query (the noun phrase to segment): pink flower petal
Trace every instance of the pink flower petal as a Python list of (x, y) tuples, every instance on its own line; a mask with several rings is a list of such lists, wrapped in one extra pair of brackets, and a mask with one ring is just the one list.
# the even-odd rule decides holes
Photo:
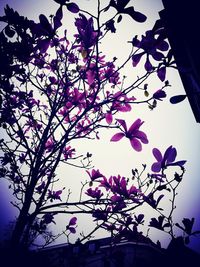
[(162, 161), (162, 155), (160, 151), (156, 148), (155, 147), (152, 151), (153, 154), (157, 161), (160, 162)]
[(127, 112), (131, 111), (132, 108), (130, 104), (126, 103), (124, 106), (120, 106), (120, 107), (116, 109), (122, 112)]
[(113, 120), (113, 117), (111, 112), (107, 112), (105, 115), (106, 122), (109, 124), (111, 124)]
[(148, 72), (152, 71), (153, 67), (150, 61), (149, 60), (148, 56), (145, 63), (145, 70)]
[(77, 221), (77, 218), (76, 217), (72, 217), (70, 220), (69, 225), (75, 225)]
[(116, 202), (123, 200), (122, 199), (122, 197), (117, 195), (113, 195), (111, 198), (111, 201)]
[(75, 234), (76, 233), (76, 229), (72, 227), (69, 227), (68, 229), (71, 233)]
[(136, 67), (139, 62), (141, 58), (144, 53), (143, 51), (142, 53), (136, 54), (132, 56), (132, 63), (133, 67)]
[(126, 133), (127, 131), (127, 127), (126, 122), (122, 119), (116, 119), (121, 125), (124, 129), (125, 131)]
[(157, 74), (158, 78), (162, 81), (164, 81), (166, 76), (166, 67), (161, 67), (161, 68), (157, 70)]
[(140, 141), (138, 139), (134, 138), (130, 140), (132, 146), (134, 150), (137, 150), (135, 151), (140, 152), (142, 150), (142, 146)]
[(67, 9), (71, 12), (74, 13), (78, 13), (79, 12), (79, 8), (77, 4), (73, 3), (70, 3), (66, 4)]
[(116, 134), (112, 137), (110, 141), (115, 141), (113, 142), (121, 140), (125, 135), (124, 133), (118, 133)]
[(169, 153), (167, 159), (167, 163), (170, 163), (175, 161), (177, 154), (176, 148), (172, 148)]
[(144, 122), (141, 121), (141, 119), (137, 119), (130, 127), (128, 131), (128, 133), (132, 134), (134, 131), (139, 129), (140, 127)]
[(160, 172), (161, 168), (161, 162), (156, 162), (152, 165), (151, 170), (154, 172)]
[(86, 75), (87, 75), (88, 84), (91, 86), (93, 84), (95, 76), (95, 74), (92, 70), (88, 70)]
[(134, 136), (141, 140), (142, 143), (147, 144), (149, 143), (147, 142), (149, 142), (145, 133), (141, 131), (137, 130), (136, 132), (135, 130)]

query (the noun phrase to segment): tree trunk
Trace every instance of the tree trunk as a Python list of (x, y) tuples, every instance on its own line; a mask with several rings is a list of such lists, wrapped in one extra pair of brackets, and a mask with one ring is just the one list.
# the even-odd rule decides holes
[(24, 246), (23, 241), (23, 237), (24, 231), (26, 227), (28, 219), (28, 213), (29, 207), (30, 206), (27, 205), (23, 206), (22, 210), (21, 210), (16, 222), (15, 227), (12, 234), (11, 241), (11, 245), (12, 249), (17, 249), (17, 250), (23, 247)]

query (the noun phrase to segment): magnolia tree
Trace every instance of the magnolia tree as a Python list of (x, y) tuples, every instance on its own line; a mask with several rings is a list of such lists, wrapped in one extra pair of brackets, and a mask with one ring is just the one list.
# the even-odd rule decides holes
[[(38, 239), (43, 241), (42, 246), (49, 244), (61, 235), (65, 235), (69, 239), (70, 235), (76, 233), (76, 228), (79, 224), (75, 214), (90, 214), (95, 226), (89, 234), (79, 236), (80, 243), (89, 238), (100, 228), (109, 232), (113, 238), (132, 237), (136, 239), (142, 235), (141, 229), (144, 223), (167, 233), (175, 239), (174, 227), (182, 228), (186, 243), (189, 236), (198, 233), (191, 230), (195, 219), (184, 218), (181, 225), (173, 221), (172, 214), (175, 208), (175, 200), (177, 188), (183, 177), (185, 160), (176, 160), (177, 151), (172, 145), (162, 152), (157, 148), (153, 148), (152, 166), (143, 165), (141, 171), (133, 169), (129, 179), (121, 174), (106, 176), (98, 168), (91, 165), (91, 154), (85, 150), (85, 155), (79, 155), (75, 140), (99, 139), (99, 129), (116, 128), (116, 133), (110, 137), (110, 142), (119, 142), (123, 137), (129, 140), (134, 153), (142, 152), (142, 144), (148, 145), (148, 135), (142, 131), (144, 121), (137, 117), (129, 126), (121, 117), (124, 112), (130, 112), (134, 104), (146, 103), (150, 109), (154, 109), (157, 103), (166, 97), (165, 89), (169, 86), (166, 76), (166, 68), (176, 68), (161, 22), (157, 21), (153, 29), (145, 32), (141, 37), (133, 36), (128, 42), (130, 49), (123, 63), (118, 63), (118, 55), (111, 59), (102, 52), (101, 48), (106, 36), (114, 34), (125, 15), (131, 17), (134, 23), (144, 23), (147, 17), (134, 9), (129, 0), (105, 1), (104, 5), (98, 0), (96, 15), (79, 8), (77, 4), (66, 0), (55, 0), (58, 10), (49, 18), (41, 14), (38, 22), (22, 17), (7, 4), (4, 15), (0, 17), (3, 26), (0, 35), (1, 78), (0, 83), (1, 96), (0, 100), (1, 126), (5, 138), (0, 140), (1, 154), (1, 177), (8, 180), (10, 189), (13, 193), (14, 199), (11, 204), (18, 209), (18, 214), (12, 233), (10, 243), (13, 248), (29, 247), (38, 244)], [(88, 181), (80, 183), (80, 196), (73, 202), (68, 192), (58, 186), (64, 177), (60, 177), (58, 170), (63, 164), (79, 167), (88, 173)], [(133, 73), (136, 67), (143, 68), (143, 74), (130, 82), (126, 82), (121, 70), (128, 64), (132, 66)], [(74, 13), (76, 32), (70, 37), (62, 22), (64, 12)], [(57, 214), (64, 214), (68, 223), (61, 233), (55, 235), (49, 231), (49, 226), (56, 223)], [(161, 86), (159, 90), (148, 92), (147, 85), (152, 75), (156, 76)], [(142, 205), (147, 205), (158, 214), (147, 221), (141, 209)], [(160, 205), (167, 197), (170, 201), (170, 209), (164, 211)], [(133, 96), (137, 90), (144, 91), (143, 97), (137, 99)], [(167, 176), (169, 168), (173, 171)], [(73, 183), (69, 179), (68, 184)]]

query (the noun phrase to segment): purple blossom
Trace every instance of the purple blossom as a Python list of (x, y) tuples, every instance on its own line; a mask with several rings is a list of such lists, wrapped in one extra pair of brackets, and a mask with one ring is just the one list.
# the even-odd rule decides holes
[(122, 132), (115, 134), (111, 139), (111, 141), (118, 141), (122, 139), (123, 137), (127, 137), (130, 141), (132, 147), (138, 152), (142, 150), (142, 147), (141, 142), (145, 144), (149, 143), (147, 137), (145, 133), (139, 130), (139, 129), (144, 122), (143, 122), (139, 119), (138, 119), (131, 125), (129, 129), (127, 129), (127, 126), (125, 121), (121, 119), (117, 119), (117, 120), (121, 125), (123, 128)]
[(152, 207), (155, 209), (156, 209), (159, 203), (164, 196), (163, 194), (159, 195), (157, 199), (158, 200), (154, 199), (154, 197), (153, 193), (149, 193), (151, 194), (148, 194), (148, 196), (143, 195), (143, 200), (147, 203)]
[(162, 67), (157, 70), (157, 74), (158, 78), (162, 81), (164, 81), (166, 76), (166, 67), (164, 66)]
[(128, 97), (120, 91), (118, 91), (113, 95), (109, 94), (109, 92), (108, 91), (107, 97), (113, 99), (113, 101), (109, 111), (105, 114), (106, 123), (111, 124), (113, 120), (113, 117), (112, 112), (118, 110), (116, 111), (124, 112), (128, 112), (132, 109), (130, 104), (128, 103), (137, 99), (133, 97), (130, 98)]
[(53, 137), (50, 137), (45, 144), (45, 148), (47, 152), (48, 153), (52, 151), (54, 147), (55, 144), (54, 141)]
[(160, 89), (156, 91), (153, 95), (153, 97), (154, 99), (162, 101), (162, 98), (165, 98), (166, 96), (165, 90), (164, 92), (162, 89)]
[(126, 14), (130, 16), (131, 18), (140, 23), (145, 22), (147, 18), (145, 15), (140, 12), (135, 10), (133, 6), (130, 6), (126, 7), (130, 1), (131, 0), (125, 0), (127, 1), (121, 0), (116, 0), (118, 1), (112, 0), (111, 0), (109, 4), (109, 6), (111, 6), (115, 8), (119, 14)]
[(64, 148), (63, 153), (65, 160), (69, 159), (67, 158), (72, 158), (75, 153), (75, 149), (73, 148), (70, 147), (72, 146), (68, 146)]
[(110, 187), (111, 191), (115, 194), (113, 197), (117, 202), (117, 197), (116, 193), (119, 194), (120, 197), (123, 196), (126, 198), (132, 198), (133, 195), (137, 195), (140, 190), (139, 190), (134, 186), (132, 185), (128, 190), (128, 183), (126, 178), (119, 175), (117, 176), (111, 176), (112, 180), (112, 182), (110, 182)]
[(120, 72), (116, 71), (115, 66), (113, 62), (107, 62), (106, 67), (104, 69), (100, 70), (100, 74), (103, 76), (100, 78), (104, 79), (108, 79), (109, 82), (115, 85), (122, 83), (118, 80), (120, 80), (119, 73)]
[(54, 219), (54, 215), (50, 213), (45, 214), (42, 218), (42, 220), (43, 218), (42, 223), (47, 224), (49, 224), (53, 222), (55, 224), (56, 224), (54, 220), (52, 219)]
[(95, 219), (95, 221), (100, 220), (107, 221), (109, 213), (110, 213), (111, 209), (110, 207), (107, 207), (106, 210), (104, 210), (98, 209), (94, 210), (92, 215)]
[(116, 176), (112, 176), (113, 181), (113, 185), (112, 185), (111, 189), (113, 193), (118, 193), (120, 195), (128, 196), (127, 183), (127, 179), (126, 181), (125, 177), (121, 177), (120, 175)]
[(91, 181), (93, 181), (101, 177), (104, 177), (104, 175), (100, 173), (99, 169), (95, 170), (93, 169), (91, 172), (91, 173), (88, 171), (86, 171), (90, 177)]
[(94, 30), (93, 21), (92, 17), (88, 19), (82, 14), (79, 14), (80, 17), (76, 19), (75, 24), (76, 28), (77, 27), (79, 35), (78, 33), (77, 37), (81, 44), (82, 51), (84, 50), (88, 51), (88, 49), (96, 43), (97, 39), (98, 33)]
[(66, 230), (67, 230), (71, 231), (69, 232), (75, 234), (76, 232), (76, 228), (75, 230), (76, 227), (75, 226), (77, 222), (77, 218), (76, 217), (72, 217), (69, 222), (67, 226), (66, 225)]
[(74, 13), (78, 13), (79, 12), (79, 8), (77, 4), (73, 3), (70, 3), (66, 4), (67, 9), (71, 12)]
[(105, 188), (107, 191), (111, 189), (113, 185), (113, 177), (111, 176), (108, 180), (106, 177), (102, 177), (104, 178), (100, 181), (100, 186)]
[(163, 216), (159, 216), (158, 219), (154, 218), (151, 218), (151, 220), (149, 224), (149, 226), (156, 228), (160, 230), (165, 230), (163, 229), (164, 227), (163, 223), (164, 221), (164, 217)]
[(137, 223), (138, 224), (143, 224), (144, 222), (144, 214), (139, 214), (138, 216), (134, 215), (135, 220)]
[[(132, 58), (132, 63), (134, 67), (138, 64), (142, 56), (146, 54), (145, 70), (149, 72), (153, 70), (153, 67), (150, 61), (150, 55), (155, 61), (160, 61), (164, 58), (164, 54), (161, 52), (167, 51), (169, 47), (168, 43), (166, 42), (162, 36), (162, 30), (158, 31), (148, 30), (150, 31), (146, 31), (146, 35), (143, 35), (141, 41), (137, 39), (137, 36), (133, 38), (132, 42), (133, 46), (134, 46), (143, 50), (145, 51), (133, 55)], [(162, 81), (165, 77), (165, 69), (161, 68), (157, 71), (159, 72), (158, 76)]]
[(76, 225), (77, 219), (76, 217), (72, 217), (69, 222), (69, 224), (70, 226), (75, 225)]
[(19, 155), (19, 161), (22, 165), (24, 163), (26, 159), (27, 153), (26, 154), (22, 153)]
[(175, 162), (175, 161), (177, 154), (176, 148), (174, 148), (171, 146), (169, 147), (168, 147), (164, 154), (164, 156), (162, 156), (161, 152), (156, 148), (155, 148), (152, 150), (153, 154), (157, 161), (152, 165), (151, 170), (154, 172), (160, 172), (160, 171), (168, 166), (178, 166), (182, 167), (186, 162), (185, 160)]
[(46, 198), (50, 199), (51, 202), (53, 202), (53, 200), (60, 200), (61, 202), (61, 198), (60, 195), (62, 194), (62, 190), (54, 191), (48, 190), (48, 197)]
[(103, 196), (103, 194), (99, 188), (98, 190), (97, 186), (94, 190), (91, 188), (88, 189), (85, 194), (87, 194), (89, 196), (98, 200)]

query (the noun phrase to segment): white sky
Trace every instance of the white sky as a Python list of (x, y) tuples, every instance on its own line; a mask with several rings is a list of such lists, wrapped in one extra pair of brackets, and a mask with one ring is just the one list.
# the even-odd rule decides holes
[[(132, 168), (140, 168), (142, 163), (149, 163), (149, 169), (154, 160), (152, 153), (152, 148), (156, 147), (163, 151), (169, 146), (172, 145), (177, 148), (178, 153), (177, 160), (187, 159), (186, 174), (178, 192), (176, 216), (181, 218), (186, 217), (196, 217), (198, 221), (197, 225), (200, 229), (200, 214), (198, 206), (200, 202), (199, 187), (199, 177), (200, 167), (199, 163), (200, 133), (200, 126), (195, 120), (189, 104), (187, 100), (177, 105), (170, 105), (169, 100), (170, 96), (185, 93), (177, 72), (173, 70), (168, 72), (168, 79), (172, 86), (167, 89), (168, 97), (163, 102), (159, 102), (157, 108), (153, 111), (149, 111), (148, 107), (143, 105), (134, 106), (130, 113), (121, 114), (116, 118), (124, 118), (129, 124), (138, 118), (142, 118), (145, 122), (141, 129), (148, 134), (149, 145), (143, 145), (143, 151), (139, 153), (135, 152), (131, 147), (127, 139), (123, 138), (120, 142), (112, 143), (109, 140), (116, 130), (101, 131), (100, 137), (100, 141), (86, 141), (76, 144), (77, 151), (81, 153), (92, 152), (93, 156), (93, 164), (98, 168), (106, 175), (115, 175), (119, 174), (130, 177)], [(133, 2), (135, 9), (146, 14), (148, 19), (146, 23), (142, 25), (131, 21), (128, 17), (123, 16), (123, 20), (119, 27), (118, 33), (113, 35), (111, 39), (106, 41), (104, 48), (109, 59), (116, 55), (118, 59), (125, 56), (128, 48), (123, 40), (131, 40), (134, 35), (141, 34), (152, 27), (156, 19), (160, 18), (157, 12), (163, 8), (160, 0), (134, 0)], [(21, 14), (33, 19), (37, 19), (40, 12), (49, 15), (59, 6), (51, 0), (45, 0), (41, 1), (37, 0), (0, 0), (0, 14), (2, 14), (3, 6), (8, 3), (12, 7), (18, 10)], [(80, 184), (80, 178), (84, 180), (88, 178), (85, 172), (72, 168), (63, 167), (59, 173), (65, 184), (78, 194), (77, 188)], [(7, 221), (7, 217), (12, 217), (11, 208), (8, 206), (5, 194), (0, 194), (0, 212), (3, 212), (3, 220)], [(95, 0), (75, 0), (73, 1), (87, 9), (94, 9)], [(127, 68), (125, 74), (132, 78), (137, 74), (135, 69), (131, 68)], [(148, 86), (154, 91), (160, 88), (160, 82), (157, 80)], [(89, 227), (88, 219), (81, 219), (80, 228)], [(193, 240), (192, 245), (197, 251), (200, 246), (200, 240)], [(66, 28), (71, 22), (72, 14), (67, 13), (66, 20)], [(59, 228), (66, 225), (66, 219), (61, 219), (57, 224)], [(0, 180), (1, 192), (7, 192), (7, 187)], [(155, 234), (155, 241), (159, 238), (158, 230)], [(168, 242), (163, 238), (163, 244)], [(103, 0), (102, 4), (108, 0)], [(125, 46), (122, 47), (123, 41)], [(101, 232), (98, 237), (102, 236)], [(71, 31), (73, 35), (73, 27)]]

